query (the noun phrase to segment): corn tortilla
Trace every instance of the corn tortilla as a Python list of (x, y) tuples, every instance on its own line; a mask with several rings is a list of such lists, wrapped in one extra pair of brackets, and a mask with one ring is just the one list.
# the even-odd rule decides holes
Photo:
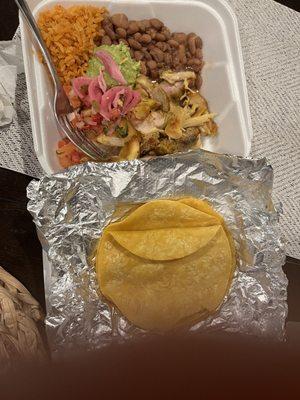
[(168, 228), (174, 228), (208, 226), (213, 226), (219, 224), (219, 220), (215, 217), (184, 204), (171, 200), (156, 200), (146, 203), (138, 208), (126, 218), (123, 221), (111, 224), (106, 229), (107, 231), (118, 230), (118, 231), (135, 230), (139, 231), (142, 230)]
[(216, 310), (222, 302), (230, 285), (235, 264), (234, 256), (228, 234), (225, 230), (223, 220), (207, 203), (203, 205), (188, 199), (178, 201), (162, 200), (152, 201), (136, 209), (122, 221), (108, 226), (105, 230), (98, 247), (96, 267), (100, 288), (103, 295), (115, 304), (123, 315), (134, 324), (143, 329), (163, 332), (205, 318)]
[[(136, 231), (130, 231), (130, 235), (127, 231), (114, 231), (110, 233), (117, 243), (130, 252), (137, 256), (147, 259), (157, 261), (163, 261), (179, 259), (190, 255), (206, 245), (216, 234), (221, 227), (217, 225), (218, 226), (206, 227), (182, 228), (168, 228), (152, 230)], [(150, 242), (152, 246), (148, 246)]]

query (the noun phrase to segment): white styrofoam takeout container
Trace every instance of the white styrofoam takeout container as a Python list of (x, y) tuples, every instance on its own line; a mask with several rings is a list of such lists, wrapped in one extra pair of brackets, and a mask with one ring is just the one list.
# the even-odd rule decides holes
[[(184, 32), (195, 32), (203, 39), (203, 53), (205, 64), (203, 71), (203, 84), (201, 92), (208, 101), (211, 112), (217, 112), (216, 122), (219, 126), (219, 134), (213, 138), (207, 138), (204, 142), (204, 148), (210, 151), (246, 156), (250, 153), (252, 130), (246, 85), (237, 20), (231, 9), (225, 1), (218, 0), (98, 0), (85, 1), (81, 0), (44, 0), (34, 8), (33, 13), (36, 18), (41, 11), (51, 8), (56, 4), (66, 6), (84, 4), (99, 6), (106, 6), (110, 13), (124, 12), (131, 19), (143, 19), (156, 17), (162, 20), (171, 31)], [(55, 173), (61, 169), (55, 153), (57, 142), (61, 139), (61, 135), (58, 131), (53, 114), (52, 105), (53, 91), (45, 66), (39, 62), (29, 32), (25, 23), (21, 17), (20, 22), (22, 38), (22, 43), (31, 117), (34, 146), (39, 162), (46, 173)]]

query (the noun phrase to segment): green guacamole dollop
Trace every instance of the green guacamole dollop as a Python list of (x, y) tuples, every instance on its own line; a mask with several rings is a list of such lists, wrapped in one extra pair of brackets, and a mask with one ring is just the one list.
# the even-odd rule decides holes
[[(124, 43), (121, 43), (117, 45), (103, 45), (99, 47), (95, 48), (94, 53), (99, 50), (105, 51), (111, 55), (115, 61), (119, 66), (122, 73), (128, 85), (134, 85), (136, 80), (140, 73), (140, 63), (133, 60), (130, 54), (129, 49)], [(104, 67), (98, 57), (94, 56), (89, 60), (87, 72), (87, 76), (93, 77), (98, 76), (100, 67)], [(104, 78), (108, 87), (118, 86), (120, 84), (116, 81), (105, 71), (104, 74)]]

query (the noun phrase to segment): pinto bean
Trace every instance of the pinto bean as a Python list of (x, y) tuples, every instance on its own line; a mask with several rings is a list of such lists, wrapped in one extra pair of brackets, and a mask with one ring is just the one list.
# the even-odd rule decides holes
[(202, 39), (198, 36), (196, 37), (196, 41), (195, 41), (197, 49), (202, 49), (203, 45)]
[(141, 74), (146, 75), (147, 75), (148, 71), (147, 67), (144, 61), (141, 61), (140, 65), (141, 73)]
[(189, 59), (187, 63), (189, 65), (187, 66), (192, 66), (193, 64), (197, 65), (201, 65), (202, 67), (202, 61), (198, 59), (194, 58), (190, 58), (192, 59)]
[(149, 44), (148, 44), (147, 48), (148, 46), (148, 50), (152, 50), (156, 48), (155, 44), (151, 43)]
[(151, 70), (157, 69), (157, 62), (153, 60), (149, 61), (146, 62), (147, 67)]
[(148, 33), (151, 37), (151, 39), (155, 39), (156, 33), (157, 33), (156, 29), (152, 28), (148, 29), (146, 31), (147, 35)]
[(116, 14), (112, 15), (111, 20), (114, 26), (122, 28), (127, 29), (129, 24), (128, 19), (128, 18), (125, 14), (119, 13), (120, 14)]
[(108, 16), (104, 18), (101, 24), (102, 26), (103, 27), (108, 25), (112, 27), (113, 25), (111, 21), (110, 16), (109, 18)]
[(137, 40), (130, 38), (129, 37), (128, 42), (131, 48), (133, 48), (135, 50), (139, 50), (143, 47), (142, 46)]
[(178, 52), (178, 56), (180, 63), (185, 64), (186, 64), (187, 60), (185, 53), (185, 45), (181, 44), (179, 46)]
[(134, 56), (135, 60), (140, 61), (144, 58), (144, 55), (142, 51), (137, 50), (137, 51), (134, 52)]
[(152, 19), (150, 19), (150, 23), (152, 27), (158, 30), (163, 29), (161, 28), (165, 25), (158, 19), (154, 18)]
[(164, 61), (167, 66), (171, 66), (172, 62), (172, 57), (170, 53), (166, 52), (165, 54), (164, 52)]
[(189, 36), (188, 42), (188, 46), (190, 53), (194, 56), (196, 53), (196, 36), (191, 36), (190, 38)]
[(102, 41), (104, 35), (96, 35), (94, 38), (94, 42), (97, 47), (101, 45)]
[(197, 75), (195, 84), (197, 89), (200, 90), (200, 89), (202, 85), (202, 81), (203, 83), (202, 77), (200, 73), (197, 74)]
[(116, 35), (114, 31), (110, 25), (107, 25), (103, 26), (103, 28), (106, 33), (111, 39), (112, 41), (116, 39)]
[(144, 44), (146, 44), (150, 43), (152, 39), (150, 35), (148, 34), (144, 34), (140, 37), (139, 42), (140, 42)]
[(127, 34), (127, 31), (123, 28), (116, 28), (116, 34), (121, 38), (126, 38)]
[(112, 44), (112, 40), (111, 39), (108, 35), (104, 35), (102, 38), (101, 44), (104, 45), (110, 45)]
[(163, 42), (158, 42), (157, 44), (156, 42), (156, 47), (163, 51), (163, 52), (167, 51), (167, 43)]
[(151, 27), (151, 25), (150, 20), (145, 19), (142, 21), (144, 26), (145, 26), (146, 29), (150, 29)]
[(138, 21), (139, 31), (143, 33), (146, 31), (147, 27), (145, 20), (141, 20), (143, 21)]
[(160, 42), (164, 42), (166, 39), (165, 35), (164, 35), (161, 33), (156, 33), (155, 38), (156, 40)]
[(197, 35), (193, 32), (189, 33), (187, 36), (187, 40), (191, 38), (192, 37), (196, 37)]
[(148, 61), (152, 60), (152, 57), (147, 49), (147, 48), (144, 47), (140, 50), (143, 52), (144, 58)]
[(198, 48), (197, 47), (195, 54), (195, 58), (197, 58), (202, 60), (203, 56), (202, 53), (202, 49)]
[(142, 37), (142, 34), (140, 32), (136, 32), (133, 36), (133, 39), (139, 42), (141, 37)]
[(183, 44), (185, 43), (187, 39), (187, 35), (185, 33), (179, 32), (175, 32), (177, 33), (173, 33), (172, 38), (174, 40), (179, 44)]
[(163, 28), (161, 31), (161, 33), (166, 37), (166, 41), (167, 40), (171, 39), (172, 36), (170, 30), (168, 28), (164, 27)]
[(105, 33), (104, 29), (101, 28), (101, 30), (100, 28), (98, 32), (101, 37), (105, 35)]
[(175, 40), (173, 39), (169, 39), (167, 43), (172, 47), (174, 48), (178, 48), (179, 47), (179, 43)]
[(128, 26), (127, 33), (128, 35), (132, 35), (138, 32), (139, 30), (139, 26), (137, 22), (138, 21), (131, 21)]
[(191, 67), (195, 72), (200, 72), (202, 68), (203, 64), (201, 60), (194, 58), (191, 59), (187, 61), (187, 65)]
[(171, 47), (168, 43), (164, 42), (166, 44), (165, 48), (166, 46), (166, 51), (170, 53), (171, 51)]
[(162, 62), (164, 59), (164, 55), (163, 51), (162, 51), (158, 48), (156, 47), (151, 50), (150, 49), (150, 53), (156, 62)]

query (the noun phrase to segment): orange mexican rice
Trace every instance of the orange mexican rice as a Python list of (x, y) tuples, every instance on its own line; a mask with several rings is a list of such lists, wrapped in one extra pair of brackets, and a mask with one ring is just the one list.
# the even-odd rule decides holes
[(59, 76), (63, 84), (68, 83), (74, 78), (85, 74), (88, 65), (88, 61), (91, 57), (95, 46), (94, 42), (95, 38), (101, 34), (100, 25), (107, 11), (103, 8), (88, 6), (73, 6), (67, 9), (59, 5), (50, 10), (40, 13), (38, 20), (38, 25), (57, 70)]

